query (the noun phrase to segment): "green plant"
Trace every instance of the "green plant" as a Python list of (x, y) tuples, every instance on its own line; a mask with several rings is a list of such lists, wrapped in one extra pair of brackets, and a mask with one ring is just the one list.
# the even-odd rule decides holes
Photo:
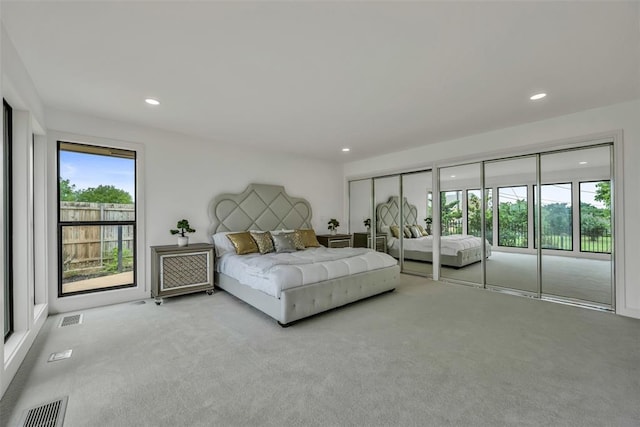
[(371, 227), (371, 220), (372, 219), (368, 218), (363, 221), (365, 227), (368, 229)]
[(425, 218), (424, 220), (427, 225), (431, 225), (432, 223), (432, 218), (430, 217)]
[(196, 230), (191, 228), (188, 221), (189, 220), (183, 219), (177, 222), (177, 229), (173, 229), (169, 231), (172, 235), (179, 234), (182, 236), (180, 237), (185, 237), (185, 233), (192, 233), (196, 231)]
[(122, 248), (121, 265), (118, 265), (118, 248), (114, 247), (111, 251), (107, 260), (104, 265), (104, 271), (111, 273), (126, 271), (130, 270), (133, 264), (133, 259), (132, 254), (130, 249)]
[(334, 218), (331, 218), (328, 222), (328, 229), (331, 230), (336, 230), (339, 226), (340, 224), (338, 220)]

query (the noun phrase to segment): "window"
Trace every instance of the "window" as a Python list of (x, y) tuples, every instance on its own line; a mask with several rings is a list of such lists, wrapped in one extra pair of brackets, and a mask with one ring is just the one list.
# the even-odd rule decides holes
[(463, 234), (462, 203), (462, 191), (457, 191), (451, 191), (441, 192), (441, 223), (442, 235)]
[(5, 342), (14, 330), (13, 301), (13, 241), (12, 237), (13, 231), (13, 200), (12, 187), (13, 183), (12, 176), (12, 109), (7, 102), (3, 100), (3, 120), (4, 124), (3, 141), (3, 156), (4, 162), (3, 167), (4, 173), (3, 180), (4, 184), (3, 188), (4, 222), (4, 276), (3, 280), (4, 296), (4, 328), (3, 333)]
[(498, 246), (528, 248), (528, 216), (527, 193), (527, 186), (515, 186), (511, 187), (498, 187)]
[[(560, 183), (558, 184), (545, 184), (541, 186), (541, 204), (542, 228), (541, 232), (542, 248), (547, 249), (573, 251), (573, 235), (572, 183)], [(533, 186), (535, 201), (536, 186)]]
[(583, 252), (606, 253), (611, 253), (611, 183), (608, 179), (607, 181), (587, 182), (580, 182), (580, 238), (581, 244), (579, 249)]
[[(481, 193), (479, 189), (477, 190), (467, 190), (467, 234), (479, 237), (481, 237), (481, 216), (483, 200), (481, 198)], [(485, 189), (485, 197), (487, 208), (485, 217), (486, 233), (486, 238), (491, 244), (493, 239), (492, 226), (493, 213), (492, 204), (491, 189)]]
[(59, 196), (58, 223), (59, 257), (59, 296), (65, 296), (111, 289), (135, 286), (136, 246), (136, 155), (134, 151), (64, 142), (58, 142)]

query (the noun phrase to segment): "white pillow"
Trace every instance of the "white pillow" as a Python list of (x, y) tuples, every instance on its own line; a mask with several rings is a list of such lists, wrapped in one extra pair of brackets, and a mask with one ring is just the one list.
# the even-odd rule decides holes
[(383, 233), (388, 234), (390, 233), (390, 227), (388, 226), (381, 226), (380, 230), (382, 234)]
[(296, 231), (294, 230), (288, 230), (283, 229), (279, 230), (276, 230), (270, 231), (271, 235), (278, 235), (286, 233), (292, 233)]
[(213, 239), (217, 257), (220, 257), (227, 253), (236, 253), (235, 247), (234, 247), (232, 242), (227, 238), (226, 235), (234, 232), (218, 232), (213, 235)]

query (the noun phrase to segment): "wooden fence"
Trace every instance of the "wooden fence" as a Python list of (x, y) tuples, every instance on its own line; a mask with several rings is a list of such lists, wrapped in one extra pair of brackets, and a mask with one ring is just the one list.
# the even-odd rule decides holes
[[(130, 268), (133, 253), (134, 229), (133, 225), (70, 225), (62, 227), (63, 257), (63, 267), (65, 276), (94, 273), (107, 269), (115, 269), (120, 272)], [(135, 204), (127, 204), (97, 203), (77, 202), (60, 202), (60, 210), (61, 221), (100, 221), (135, 220)], [(118, 247), (120, 251), (120, 258), (118, 258)]]

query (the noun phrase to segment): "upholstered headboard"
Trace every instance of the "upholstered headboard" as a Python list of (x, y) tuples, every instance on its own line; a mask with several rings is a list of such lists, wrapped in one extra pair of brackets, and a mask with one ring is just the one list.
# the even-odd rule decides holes
[[(399, 196), (391, 196), (387, 202), (378, 204), (376, 210), (377, 232), (381, 232), (381, 227), (389, 227), (393, 225), (400, 225), (400, 213)], [(407, 199), (403, 197), (403, 207), (404, 225), (417, 224), (417, 207), (408, 203)]]
[(209, 213), (210, 223), (209, 234), (225, 231), (242, 231), (251, 229), (267, 231), (281, 229), (290, 229), (311, 228), (312, 211), (310, 204), (305, 199), (292, 197), (287, 194), (283, 186), (263, 184), (250, 184), (245, 191), (239, 194), (230, 193), (217, 195), (209, 205)]

